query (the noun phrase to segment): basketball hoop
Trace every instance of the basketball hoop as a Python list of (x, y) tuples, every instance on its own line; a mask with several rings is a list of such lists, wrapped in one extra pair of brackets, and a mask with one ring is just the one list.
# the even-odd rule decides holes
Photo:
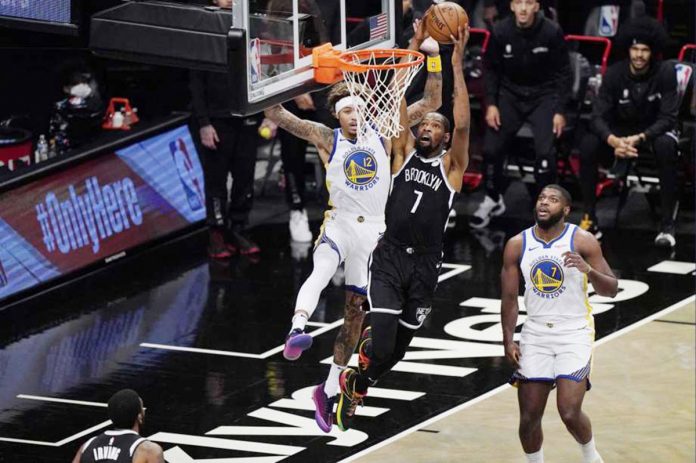
[(333, 49), (329, 44), (314, 48), (313, 55), (316, 81), (322, 83), (334, 83), (343, 78), (353, 98), (364, 103), (356, 106), (358, 117), (358, 140), (364, 139), (370, 127), (374, 128), (383, 138), (390, 139), (396, 137), (404, 129), (400, 124), (400, 104), (407, 88), (423, 64), (424, 56), (421, 52), (402, 49), (370, 49), (342, 52)]

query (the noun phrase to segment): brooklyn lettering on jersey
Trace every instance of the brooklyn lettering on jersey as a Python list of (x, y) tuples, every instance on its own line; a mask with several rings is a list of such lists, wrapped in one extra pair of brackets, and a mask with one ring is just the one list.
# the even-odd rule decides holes
[(416, 182), (428, 186), (434, 190), (434, 191), (438, 191), (443, 182), (442, 178), (437, 175), (424, 171), (414, 167), (411, 167), (404, 170), (404, 177), (406, 182)]

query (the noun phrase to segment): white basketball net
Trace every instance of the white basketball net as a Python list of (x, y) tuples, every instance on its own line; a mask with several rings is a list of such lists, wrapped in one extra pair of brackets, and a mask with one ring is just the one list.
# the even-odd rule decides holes
[[(403, 128), (400, 124), (400, 104), (406, 90), (421, 67), (423, 62), (414, 65), (397, 69), (379, 69), (369, 68), (363, 72), (349, 71), (343, 70), (343, 78), (351, 94), (354, 99), (360, 98), (365, 104), (356, 105), (358, 117), (358, 141), (366, 139), (370, 127), (374, 128), (380, 135), (386, 139), (397, 137)], [(369, 65), (396, 64), (400, 58), (393, 54), (385, 59), (383, 52), (378, 59), (374, 53), (370, 53), (368, 59), (361, 62), (359, 56), (351, 55), (344, 57), (346, 61), (356, 64)]]

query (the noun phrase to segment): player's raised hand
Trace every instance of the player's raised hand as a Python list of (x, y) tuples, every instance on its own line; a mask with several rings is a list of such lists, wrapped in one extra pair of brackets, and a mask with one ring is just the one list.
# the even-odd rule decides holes
[[(429, 37), (425, 23), (422, 19), (415, 19), (413, 23), (414, 36), (413, 37), (416, 41), (422, 42)], [(427, 15), (427, 11), (424, 17)]]
[(570, 268), (577, 268), (581, 272), (586, 274), (590, 272), (592, 268), (577, 252), (568, 251), (563, 254), (564, 262), (564, 266)]
[(458, 27), (458, 37), (450, 36), (454, 47), (452, 55), (452, 62), (453, 66), (457, 67), (461, 67), (462, 65), (466, 44), (468, 43), (469, 37), (469, 25), (464, 28)]
[(516, 368), (520, 368), (519, 361), (521, 356), (521, 352), (518, 344), (513, 341), (505, 345), (505, 354), (508, 361)]

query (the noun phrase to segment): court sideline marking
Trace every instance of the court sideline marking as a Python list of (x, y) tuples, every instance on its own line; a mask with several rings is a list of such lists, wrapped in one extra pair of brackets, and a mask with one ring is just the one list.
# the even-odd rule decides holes
[[(373, 452), (436, 422), (485, 400), (511, 387), (509, 384), (504, 384), (484, 394), (443, 412), (393, 436), (344, 459), (337, 463), (347, 463), (352, 462), (363, 456)], [(623, 328), (608, 335), (595, 342), (595, 347), (602, 345), (614, 339), (626, 334), (674, 311), (696, 301), (696, 295), (692, 295), (668, 307)]]
[[(140, 347), (165, 350), (195, 353), (201, 354), (216, 355), (256, 359), (266, 359), (284, 350), (284, 345), (281, 345), (259, 354), (251, 353), (210, 349), (144, 342), (140, 343)], [(471, 265), (465, 264), (442, 263), (441, 268), (450, 270), (439, 275), (438, 280), (438, 284), (457, 275), (465, 272), (471, 269)], [(339, 327), (343, 324), (344, 319), (342, 318), (331, 323), (315, 322), (308, 322), (307, 326), (317, 326), (321, 328), (307, 333), (312, 337), (318, 336)]]

